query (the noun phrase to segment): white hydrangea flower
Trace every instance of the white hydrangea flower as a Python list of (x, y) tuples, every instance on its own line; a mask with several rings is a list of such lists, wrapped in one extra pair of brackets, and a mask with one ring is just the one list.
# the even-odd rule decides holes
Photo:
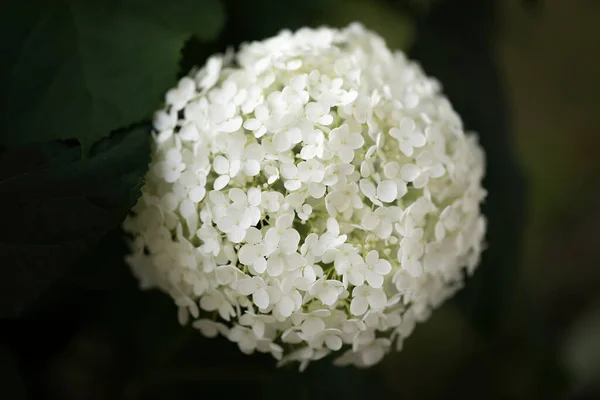
[(439, 90), (439, 85), (400, 52), (391, 52), (380, 37), (356, 24), (340, 30), (325, 28), (283, 32), (273, 38), (243, 45), (237, 55), (213, 56), (194, 77), (185, 77), (166, 94), (165, 107), (154, 115), (154, 154), (141, 197), (123, 226), (133, 237), (128, 263), (144, 289), (156, 287), (170, 294), (179, 308), (179, 320), (183, 325), (192, 319), (194, 327), (207, 337), (222, 335), (235, 342), (243, 353), (270, 353), (279, 363), (298, 362), (302, 371), (311, 362), (336, 352), (336, 364), (364, 367), (377, 363), (392, 347), (399, 350), (416, 325), (463, 285), (464, 271), (471, 274), (479, 261), (486, 226), (479, 207), (486, 194), (481, 186), (485, 158), (474, 135), (463, 132), (461, 121)]

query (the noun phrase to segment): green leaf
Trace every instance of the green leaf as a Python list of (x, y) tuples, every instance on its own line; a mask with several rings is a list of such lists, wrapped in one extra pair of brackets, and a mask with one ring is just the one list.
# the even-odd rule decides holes
[[(221, 31), (225, 22), (225, 11), (219, 0), (179, 0), (172, 2), (167, 6), (165, 2), (155, 0), (151, 1), (145, 0), (124, 0), (128, 3), (139, 13), (159, 22), (164, 27), (172, 31), (180, 30), (182, 26), (199, 39), (206, 41), (216, 38)], [(168, 7), (171, 11), (166, 13)]]
[[(14, 15), (15, 21), (2, 21), (10, 26), (26, 24), (28, 33), (20, 47), (20, 52), (13, 59), (5, 95), (6, 108), (3, 122), (7, 136), (3, 141), (5, 145), (14, 146), (55, 139), (78, 139), (86, 151), (97, 141), (115, 130), (147, 118), (159, 104), (165, 91), (175, 84), (181, 49), (185, 42), (193, 33), (206, 40), (215, 37), (223, 23), (223, 12), (217, 0), (170, 2), (128, 0), (120, 1), (88, 0), (71, 0), (63, 2), (40, 1), (28, 6), (36, 10), (30, 17), (24, 9)], [(4, 40), (12, 41), (10, 36)]]
[(81, 159), (82, 147), (53, 143), (10, 151), (0, 156), (0, 206), (5, 212), (0, 231), (0, 252), (3, 256), (3, 265), (9, 266), (0, 282), (0, 316), (16, 316), (63, 275), (70, 265), (100, 242), (105, 235), (120, 225), (129, 210), (135, 203), (148, 164), (150, 151), (147, 127), (139, 127), (128, 132), (117, 133), (93, 147), (87, 158)]

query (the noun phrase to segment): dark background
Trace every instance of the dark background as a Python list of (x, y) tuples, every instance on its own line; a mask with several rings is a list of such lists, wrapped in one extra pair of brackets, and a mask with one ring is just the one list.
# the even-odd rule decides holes
[[(0, 24), (0, 137), (0, 399), (195, 399), (236, 396), (272, 399), (363, 399), (371, 395), (402, 399), (456, 398), (479, 399), (594, 399), (600, 397), (600, 137), (597, 113), (600, 108), (600, 2), (592, 0), (302, 0), (221, 1), (217, 0), (60, 0), (20, 1), (3, 2)], [(294, 367), (275, 370), (273, 360), (262, 355), (244, 356), (226, 339), (207, 340), (191, 328), (179, 328), (171, 299), (159, 292), (141, 292), (121, 259), (126, 251), (119, 225), (136, 199), (148, 161), (149, 119), (169, 87), (194, 65), (201, 65), (209, 55), (245, 41), (266, 38), (282, 29), (325, 24), (340, 27), (357, 20), (384, 36), (390, 47), (402, 49), (420, 62), (427, 73), (438, 78), (468, 128), (478, 132), (487, 153), (487, 174), (484, 184), (490, 193), (483, 210), (489, 221), (486, 250), (477, 273), (460, 293), (415, 330), (402, 352), (391, 354), (379, 365), (368, 370), (332, 367), (329, 360), (311, 364), (302, 375)]]

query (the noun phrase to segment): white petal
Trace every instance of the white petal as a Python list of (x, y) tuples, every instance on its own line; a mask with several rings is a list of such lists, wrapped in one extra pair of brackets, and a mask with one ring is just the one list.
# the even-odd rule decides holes
[(353, 160), (354, 156), (354, 151), (348, 146), (340, 146), (342, 147), (338, 148), (337, 154), (340, 159), (343, 163), (349, 163)]
[(294, 217), (293, 213), (287, 213), (280, 216), (276, 219), (275, 227), (279, 230), (283, 230), (288, 228), (292, 226), (294, 218)]
[(429, 174), (426, 172), (422, 172), (413, 182), (413, 186), (418, 189), (422, 188), (426, 186), (429, 180)]
[(256, 272), (256, 273), (261, 274), (267, 269), (267, 262), (265, 258), (263, 257), (259, 257), (261, 258), (256, 259), (252, 265), (252, 266)]
[(270, 112), (269, 109), (266, 104), (259, 104), (255, 109), (255, 114), (258, 119), (262, 121), (268, 120)]
[(256, 188), (251, 188), (250, 190), (249, 188), (247, 195), (248, 203), (252, 206), (258, 206), (261, 202), (261, 196), (262, 194), (260, 189)]
[(330, 316), (331, 315), (331, 311), (327, 309), (319, 309), (311, 312), (311, 315), (321, 318), (326, 318)]
[(367, 230), (374, 230), (380, 222), (379, 218), (372, 214), (368, 214), (362, 219), (362, 223), (363, 227)]
[(233, 188), (229, 191), (228, 195), (231, 200), (235, 203), (239, 203), (243, 206), (245, 204), (247, 199), (246, 195), (244, 191), (238, 188)]
[(397, 198), (399, 199), (403, 197), (408, 191), (406, 183), (402, 180), (401, 179), (397, 179), (396, 181), (397, 187)]
[(276, 247), (278, 245), (280, 237), (279, 230), (278, 228), (269, 228), (266, 233), (265, 236), (265, 244), (272, 247)]
[(254, 131), (258, 129), (261, 125), (260, 121), (257, 119), (253, 118), (247, 120), (243, 123), (243, 127), (248, 130)]
[(195, 213), (197, 212), (196, 205), (189, 199), (184, 199), (181, 203), (179, 208), (180, 208), (181, 215), (185, 218), (187, 218), (191, 216)]
[(219, 155), (217, 156), (216, 156), (213, 162), (213, 168), (215, 172), (221, 175), (228, 173), (229, 167), (229, 162), (224, 156), (220, 155)]
[(280, 239), (279, 243), (279, 247), (282, 252), (287, 254), (295, 252), (297, 250), (300, 240), (300, 234), (294, 229), (287, 229), (283, 234)]
[(324, 304), (329, 306), (334, 304), (338, 299), (339, 294), (338, 289), (334, 287), (330, 284), (328, 284), (328, 286), (323, 288), (318, 297), (321, 301)]
[(262, 281), (259, 277), (250, 278), (239, 280), (235, 288), (239, 294), (247, 296), (253, 294), (257, 290), (257, 286), (262, 286)]
[(243, 120), (241, 116), (236, 116), (232, 118), (225, 121), (219, 125), (217, 129), (223, 132), (230, 133), (237, 131), (242, 125)]
[(410, 275), (416, 278), (417, 277), (421, 276), (422, 272), (421, 263), (417, 260), (408, 260), (408, 262), (404, 263), (403, 262), (403, 267), (407, 270)]
[(438, 178), (444, 175), (445, 173), (445, 169), (441, 163), (437, 163), (439, 164), (435, 164), (429, 171), (429, 175), (433, 178)]
[(213, 338), (217, 336), (219, 332), (217, 325), (214, 321), (206, 319), (201, 319), (196, 321), (192, 324), (195, 328), (199, 329), (204, 336), (209, 338)]
[(195, 203), (198, 203), (203, 200), (206, 194), (206, 190), (204, 187), (200, 186), (196, 186), (190, 190), (189, 195), (190, 199)]
[(292, 128), (286, 132), (289, 138), (290, 142), (291, 140), (292, 145), (296, 145), (302, 141), (302, 132), (299, 128), (295, 127), (297, 128)]
[(438, 242), (442, 241), (445, 237), (446, 233), (445, 228), (442, 222), (440, 221), (436, 224), (435, 229), (435, 235), (436, 239)]
[(361, 352), (361, 358), (365, 366), (371, 366), (376, 364), (384, 357), (385, 353), (384, 349), (379, 346), (374, 345), (370, 346)]
[(261, 145), (257, 143), (252, 143), (245, 148), (245, 158), (260, 161), (264, 160), (265, 154), (265, 150), (262, 145)]
[(280, 133), (276, 133), (273, 137), (272, 142), (274, 146), (277, 151), (281, 152), (289, 150), (292, 146), (292, 142), (290, 137), (291, 136), (286, 133), (288, 132), (278, 132)]
[(266, 289), (263, 288), (258, 290), (254, 292), (253, 297), (253, 301), (256, 306), (262, 309), (268, 308), (269, 304), (269, 295)]
[(389, 135), (397, 139), (400, 139), (402, 136), (402, 132), (399, 128), (395, 127), (394, 127), (389, 130)]
[(319, 333), (324, 331), (326, 325), (324, 321), (320, 318), (314, 317), (310, 317), (305, 320), (302, 324), (301, 329), (302, 329), (302, 333), (308, 337), (312, 337)]
[(286, 180), (284, 184), (284, 187), (289, 191), (294, 191), (300, 189), (300, 188), (302, 185), (301, 181), (299, 180)]
[(156, 136), (156, 142), (160, 144), (165, 142), (170, 139), (173, 135), (173, 129), (169, 129), (159, 132)]
[(259, 161), (255, 160), (248, 160), (244, 163), (243, 168), (243, 170), (244, 174), (251, 177), (254, 176), (258, 175), (260, 172), (261, 166)]
[(324, 114), (325, 110), (325, 108), (321, 103), (315, 102), (310, 102), (305, 106), (305, 110), (306, 116), (308, 120), (314, 123), (317, 123), (320, 116)]
[(319, 183), (310, 183), (308, 186), (308, 191), (311, 196), (316, 199), (322, 198), (325, 193), (327, 187), (323, 184)]
[[(252, 325), (252, 329), (257, 338), (261, 338), (264, 336), (265, 328), (265, 324), (263, 321), (257, 320)], [(260, 307), (263, 308), (265, 307)]]
[(235, 160), (230, 160), (229, 175), (233, 177), (234, 177), (238, 174), (242, 167), (241, 161), (237, 159), (233, 159)]
[(254, 262), (257, 258), (256, 249), (254, 245), (250, 245), (249, 244), (242, 246), (238, 253), (239, 262), (245, 265), (250, 265), (254, 263)]
[(387, 298), (383, 290), (379, 289), (380, 290), (375, 290), (371, 292), (371, 293), (367, 298), (368, 302), (371, 307), (372, 308), (376, 310), (381, 310), (386, 306)]
[(364, 277), (362, 273), (358, 269), (354, 268), (352, 268), (347, 272), (347, 276), (350, 283), (355, 286), (359, 286), (363, 284), (364, 282)]
[(357, 149), (361, 148), (364, 144), (364, 139), (361, 134), (357, 133), (353, 133), (348, 139), (346, 143), (349, 146), (353, 149)]
[(168, 113), (163, 110), (159, 110), (154, 114), (153, 123), (156, 130), (161, 131), (169, 129), (174, 127), (177, 120), (177, 116), (175, 112)]
[(398, 173), (400, 169), (400, 167), (398, 163), (394, 161), (385, 164), (384, 169), (384, 175), (385, 175), (387, 179), (394, 179)]
[(294, 280), (294, 284), (299, 290), (304, 291), (308, 291), (313, 283), (314, 281), (315, 280), (305, 277), (299, 277)]
[(352, 314), (358, 316), (362, 315), (366, 312), (368, 308), (368, 304), (367, 299), (361, 296), (359, 296), (352, 299), (350, 307), (350, 310)]
[(214, 190), (218, 190), (217, 191), (222, 189), (229, 183), (230, 179), (231, 178), (227, 175), (221, 175), (214, 181), (214, 185), (213, 186)]
[(200, 306), (203, 310), (208, 311), (213, 311), (217, 309), (221, 303), (223, 299), (221, 297), (214, 295), (210, 295), (210, 294), (202, 297), (200, 301)]
[(336, 219), (334, 218), (328, 218), (326, 225), (327, 227), (327, 232), (329, 232), (336, 236), (339, 235), (340, 231), (339, 225)]
[(247, 232), (245, 237), (245, 241), (250, 244), (255, 244), (259, 243), (262, 239), (262, 235), (260, 231), (257, 228), (251, 227), (247, 229)]
[(415, 130), (416, 126), (416, 125), (413, 119), (406, 117), (401, 120), (399, 127), (403, 135), (407, 135)]
[(294, 312), (295, 308), (295, 303), (290, 297), (286, 296), (285, 296), (281, 298), (281, 299), (277, 304), (276, 308), (279, 313), (284, 317), (286, 318), (288, 317)]
[(414, 181), (421, 173), (421, 169), (417, 166), (414, 164), (405, 164), (401, 169), (400, 173), (403, 180), (410, 182)]
[(233, 281), (236, 275), (239, 270), (235, 267), (229, 265), (227, 266), (221, 266), (216, 269), (215, 275), (218, 283), (222, 285), (226, 285)]
[(278, 303), (282, 296), (282, 294), (281, 290), (276, 287), (272, 286), (268, 286), (266, 289), (269, 296), (269, 302), (273, 304)]
[(228, 339), (233, 342), (237, 342), (241, 341), (244, 335), (245, 331), (241, 326), (236, 326), (229, 332)]
[(424, 151), (418, 156), (417, 161), (417, 165), (424, 167), (427, 167), (432, 165), (434, 161), (432, 154), (428, 151)]
[(377, 263), (375, 265), (374, 271), (381, 275), (386, 275), (390, 272), (392, 268), (391, 263), (387, 260), (383, 259), (379, 259)]
[(293, 179), (297, 177), (298, 171), (296, 165), (292, 163), (287, 162), (280, 164), (280, 171), (282, 176), (287, 179)]
[(275, 254), (268, 258), (267, 263), (267, 270), (270, 276), (280, 276), (283, 272), (284, 266), (283, 261), (280, 255), (279, 254)]
[(380, 275), (374, 272), (369, 270), (366, 274), (366, 279), (369, 285), (372, 287), (377, 289), (382, 287), (384, 279), (383, 276)]
[(234, 243), (241, 243), (244, 239), (246, 233), (245, 229), (238, 226), (233, 226), (230, 231), (229, 229), (228, 236), (229, 240), (233, 242)]
[(193, 123), (187, 123), (179, 130), (178, 134), (181, 138), (182, 140), (187, 141), (196, 141), (200, 139), (200, 136), (197, 129), (196, 125)]
[(319, 118), (318, 123), (322, 125), (328, 126), (329, 125), (333, 122), (333, 116), (330, 114), (325, 114)]
[(426, 138), (423, 134), (419, 132), (415, 132), (414, 134), (410, 136), (411, 142), (414, 147), (423, 147), (426, 143)]
[(414, 151), (412, 144), (407, 141), (405, 141), (401, 140), (399, 143), (399, 148), (403, 154), (407, 156), (407, 157), (411, 157), (413, 155)]
[(397, 184), (392, 180), (385, 180), (380, 182), (377, 188), (377, 196), (381, 201), (389, 203), (396, 200), (397, 194)]
[(300, 157), (306, 160), (311, 159), (315, 157), (317, 153), (317, 147), (312, 145), (307, 145), (303, 147), (302, 148), (300, 152)]
[(262, 127), (258, 129), (258, 130), (254, 132), (254, 136), (257, 138), (259, 138), (263, 136), (267, 131), (266, 127), (262, 126)]
[(365, 258), (366, 263), (370, 265), (374, 265), (379, 259), (379, 254), (377, 250), (371, 250), (367, 255)]
[(370, 198), (374, 198), (376, 195), (376, 188), (374, 184), (371, 180), (365, 179), (361, 179), (359, 182), (359, 186), (361, 191), (366, 197)]
[(334, 351), (335, 351), (339, 350), (342, 346), (342, 341), (340, 337), (338, 336), (332, 335), (328, 335), (325, 340), (325, 343), (328, 348)]

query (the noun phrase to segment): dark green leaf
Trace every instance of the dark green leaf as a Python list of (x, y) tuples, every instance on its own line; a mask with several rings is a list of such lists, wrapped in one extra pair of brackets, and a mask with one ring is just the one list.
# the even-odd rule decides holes
[(148, 128), (142, 127), (131, 131), (115, 134), (92, 148), (89, 157), (81, 159), (81, 147), (52, 143), (32, 148), (25, 148), (5, 153), (0, 158), (0, 204), (6, 215), (0, 228), (0, 250), (5, 268), (5, 275), (0, 284), (0, 316), (16, 316), (68, 269), (69, 265), (98, 243), (105, 234), (119, 225), (128, 211), (135, 203), (149, 159), (149, 147)]
[[(26, 25), (18, 53), (12, 56), (12, 66), (4, 67), (9, 71), (8, 86), (5, 92), (6, 107), (4, 121), (6, 133), (5, 144), (11, 146), (56, 139), (77, 139), (87, 150), (94, 143), (116, 129), (121, 128), (148, 117), (158, 105), (164, 92), (175, 83), (181, 48), (193, 32), (205, 40), (217, 34), (223, 22), (223, 13), (217, 0), (195, 2), (195, 7), (189, 2), (130, 1), (71, 0), (64, 2), (39, 1), (29, 5), (36, 10), (31, 15), (17, 12), (12, 16), (16, 21), (3, 21), (10, 26)], [(5, 40), (14, 41), (9, 35)]]
[(214, 39), (220, 32), (225, 22), (225, 12), (219, 0), (179, 0), (169, 3), (168, 6), (164, 2), (156, 0), (151, 1), (143, 0), (124, 0), (138, 11), (140, 15), (144, 15), (151, 19), (156, 21), (166, 28), (172, 31), (178, 31), (183, 27), (198, 38), (205, 41)]
[(99, 244), (85, 254), (76, 262), (72, 265), (67, 274), (67, 281), (83, 289), (90, 290), (112, 290), (119, 287), (125, 279), (131, 279), (129, 268), (125, 262), (124, 256), (129, 250), (127, 246), (127, 236), (120, 227), (114, 229), (103, 237)]

